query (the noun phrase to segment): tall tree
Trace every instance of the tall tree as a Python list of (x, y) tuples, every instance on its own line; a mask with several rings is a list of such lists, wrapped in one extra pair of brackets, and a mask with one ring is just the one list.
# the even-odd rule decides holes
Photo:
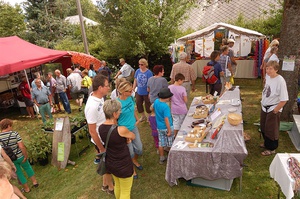
[(26, 39), (35, 44), (49, 48), (53, 48), (57, 41), (70, 33), (71, 29), (69, 24), (64, 21), (65, 14), (65, 9), (67, 9), (67, 5), (64, 1), (46, 0), (27, 0), (24, 4), (24, 8), (26, 12), (26, 17), (28, 21), (28, 28), (27, 26), (28, 34), (26, 35)]
[(129, 0), (125, 1), (115, 0), (109, 0), (105, 1), (99, 1), (98, 7), (102, 14), (101, 21), (103, 28), (102, 30), (107, 42), (110, 56), (128, 56), (126, 57), (143, 56), (147, 57), (151, 54), (163, 55), (167, 50), (168, 45), (174, 41), (176, 32), (183, 18), (185, 12), (194, 4), (194, 0), (184, 0), (180, 1), (168, 0)]
[(298, 37), (299, 36), (300, 26), (299, 19), (300, 21), (300, 0), (284, 0), (284, 7), (283, 18), (281, 26), (280, 43), (278, 56), (282, 67), (282, 61), (285, 56), (295, 55), (296, 57), (295, 66), (294, 71), (290, 72), (291, 71), (282, 71), (280, 72), (286, 81), (289, 95), (289, 100), (285, 106), (281, 115), (281, 119), (285, 121), (292, 121), (293, 107), (296, 101), (298, 92), (298, 82), (300, 62), (300, 41)]
[(14, 7), (7, 3), (5, 3), (2, 1), (0, 1), (0, 37), (4, 37), (16, 35), (20, 36), (24, 33), (25, 29), (25, 23), (24, 21), (25, 17), (19, 5), (17, 5)]

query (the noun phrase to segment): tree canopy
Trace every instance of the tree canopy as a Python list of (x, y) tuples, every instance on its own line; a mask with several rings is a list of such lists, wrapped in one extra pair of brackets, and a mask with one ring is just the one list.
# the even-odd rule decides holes
[(20, 36), (24, 33), (25, 29), (25, 21), (24, 23), (25, 18), (19, 5), (17, 5), (14, 7), (7, 3), (5, 3), (2, 1), (0, 1), (0, 37), (5, 37), (15, 35)]
[(114, 56), (118, 57), (122, 56), (126, 57), (143, 56), (147, 57), (151, 54), (161, 55), (166, 53), (168, 45), (173, 42), (181, 20), (182, 20), (185, 12), (193, 5), (194, 1), (188, 0), (177, 1), (171, 0), (132, 0), (128, 1), (109, 0), (105, 1), (101, 1), (98, 3), (98, 7), (102, 15), (100, 19), (103, 28), (102, 31), (105, 38), (107, 49), (107, 56)]

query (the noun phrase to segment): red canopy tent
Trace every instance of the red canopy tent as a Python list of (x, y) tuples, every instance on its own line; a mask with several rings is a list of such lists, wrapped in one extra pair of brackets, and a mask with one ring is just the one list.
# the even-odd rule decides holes
[(15, 72), (26, 69), (55, 60), (62, 57), (66, 55), (69, 56), (67, 51), (63, 51), (53, 50), (45, 48), (35, 45), (23, 40), (16, 36), (12, 36), (10, 37), (0, 38), (0, 76), (6, 75)]

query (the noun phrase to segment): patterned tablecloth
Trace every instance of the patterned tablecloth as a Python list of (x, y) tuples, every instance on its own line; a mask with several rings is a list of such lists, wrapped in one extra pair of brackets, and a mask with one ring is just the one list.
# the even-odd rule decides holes
[[(190, 107), (187, 115), (185, 119), (169, 153), (165, 177), (170, 186), (177, 185), (177, 179), (182, 178), (189, 180), (196, 178), (203, 178), (208, 180), (225, 179), (233, 179), (242, 176), (242, 164), (248, 153), (245, 144), (243, 136), (243, 123), (236, 126), (231, 126), (225, 118), (225, 124), (224, 124), (216, 139), (210, 139), (214, 131), (213, 128), (202, 142), (210, 142), (214, 144), (214, 147), (210, 148), (190, 148), (186, 146), (183, 148), (177, 148), (180, 142), (184, 147), (186, 133), (192, 130), (190, 126), (195, 119), (190, 115), (194, 112), (196, 107), (195, 101), (199, 98), (195, 97)], [(236, 88), (232, 91), (226, 91), (216, 105), (216, 108), (220, 108), (221, 112), (220, 117), (228, 114), (228, 109), (235, 107), (240, 114), (242, 109), (241, 105), (236, 107), (231, 105), (231, 99), (240, 99), (240, 92), (239, 88)], [(213, 123), (219, 119), (217, 117), (213, 122)]]

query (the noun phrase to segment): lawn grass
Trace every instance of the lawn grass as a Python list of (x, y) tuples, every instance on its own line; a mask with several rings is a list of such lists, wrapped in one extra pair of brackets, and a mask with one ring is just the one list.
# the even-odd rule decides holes
[[(244, 130), (251, 136), (251, 140), (247, 144), (248, 155), (243, 164), (248, 166), (244, 168), (242, 186), (242, 192), (239, 191), (239, 179), (234, 180), (230, 191), (223, 191), (210, 188), (187, 186), (185, 179), (179, 179), (179, 185), (170, 187), (165, 179), (165, 165), (159, 165), (158, 158), (151, 134), (151, 130), (147, 123), (143, 123), (138, 126), (143, 144), (144, 154), (139, 160), (145, 169), (137, 172), (140, 178), (134, 181), (132, 191), (132, 199), (153, 199), (168, 198), (168, 199), (195, 198), (277, 198), (278, 188), (274, 180), (270, 178), (269, 171), (269, 166), (275, 155), (264, 157), (260, 155), (261, 149), (258, 147), (262, 140), (258, 131), (258, 127), (252, 124), (259, 121), (260, 109), (260, 101), (262, 88), (260, 79), (236, 79), (236, 85), (240, 86), (243, 110)], [(41, 199), (45, 198), (52, 199), (62, 198), (69, 199), (77, 198), (81, 199), (92, 198), (114, 198), (101, 191), (102, 180), (100, 176), (96, 174), (96, 166), (93, 162), (95, 152), (93, 147), (89, 147), (83, 155), (79, 157), (76, 155), (75, 145), (72, 145), (70, 157), (69, 159), (76, 162), (76, 166), (68, 165), (66, 169), (60, 171), (56, 168), (50, 165), (45, 166), (33, 165), (40, 186), (25, 195), (30, 199)], [(17, 130), (25, 141), (30, 138), (30, 132), (25, 131), (24, 125), (31, 128), (34, 126), (41, 126), (41, 120), (33, 120), (4, 109), (1, 114), (0, 118), (7, 117), (14, 120), (14, 130)], [(297, 152), (286, 132), (280, 132), (280, 144), (277, 152), (281, 153), (286, 152), (293, 153)], [(199, 79), (196, 84), (197, 91), (191, 94), (189, 102), (196, 96), (205, 95), (205, 86)], [(88, 144), (87, 137), (83, 138), (78, 145), (80, 149)], [(78, 107), (72, 103), (73, 114), (78, 114)], [(59, 114), (54, 117), (61, 117), (65, 114)]]

